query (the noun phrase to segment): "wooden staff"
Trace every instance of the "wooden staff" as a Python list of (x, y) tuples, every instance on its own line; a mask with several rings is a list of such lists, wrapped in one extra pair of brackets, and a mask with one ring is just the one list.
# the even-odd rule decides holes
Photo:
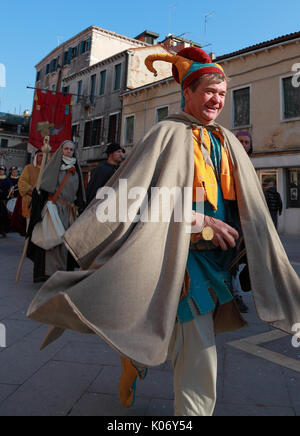
[[(36, 187), (36, 188), (39, 193), (43, 173), (46, 165), (48, 154), (51, 150), (51, 145), (50, 147), (49, 140), (50, 140), (49, 136), (46, 136), (43, 142), (43, 146), (41, 150), (43, 153), (43, 158), (39, 175)], [(18, 283), (20, 279), (21, 272), (23, 265), (27, 252), (30, 240), (30, 239), (31, 238), (27, 237), (25, 242), (23, 251), (22, 255), (17, 272), (16, 279), (16, 283)]]

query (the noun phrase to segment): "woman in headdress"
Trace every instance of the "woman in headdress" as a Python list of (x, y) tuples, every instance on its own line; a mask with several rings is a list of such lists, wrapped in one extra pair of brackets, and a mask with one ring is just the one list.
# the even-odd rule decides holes
[(9, 173), (8, 180), (11, 186), (10, 193), (10, 198), (17, 198), (18, 196), (18, 188), (19, 174), (19, 170), (17, 166), (14, 166), (10, 168)]
[(236, 136), (243, 146), (248, 155), (251, 156), (253, 152), (253, 143), (251, 134), (247, 131), (240, 131), (236, 133)]
[(9, 216), (11, 229), (12, 231), (11, 222), (13, 216), (17, 201), (18, 195), (18, 189), (19, 171), (17, 166), (14, 166), (10, 168), (8, 177), (8, 181), (10, 185), (10, 187), (8, 197), (7, 208)]
[[(42, 177), (39, 194), (34, 195), (38, 200), (38, 208), (33, 204), (33, 209), (29, 231), (31, 234), (35, 224), (41, 220), (41, 211), (47, 201), (52, 201), (56, 205), (60, 219), (65, 230), (69, 228), (77, 218), (80, 211), (84, 209), (85, 197), (85, 193), (82, 174), (78, 160), (75, 151), (75, 144), (71, 141), (64, 141), (59, 148), (54, 154), (44, 171)], [(64, 271), (74, 269), (73, 259), (63, 244), (47, 251), (31, 244), (28, 255), (34, 262), (34, 282), (41, 282), (45, 280), (57, 271)], [(36, 202), (35, 197), (32, 202)]]
[(1, 165), (0, 168), (0, 233), (4, 239), (5, 237), (6, 239), (6, 234), (8, 230), (9, 224), (8, 214), (6, 206), (6, 204), (8, 197), (10, 188), (10, 184), (7, 175), (7, 171), (5, 166)]

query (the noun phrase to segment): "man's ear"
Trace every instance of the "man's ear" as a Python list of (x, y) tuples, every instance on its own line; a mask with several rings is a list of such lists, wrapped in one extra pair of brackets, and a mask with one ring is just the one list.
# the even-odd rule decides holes
[(185, 99), (189, 98), (190, 94), (191, 91), (189, 87), (186, 87), (183, 91), (183, 95)]

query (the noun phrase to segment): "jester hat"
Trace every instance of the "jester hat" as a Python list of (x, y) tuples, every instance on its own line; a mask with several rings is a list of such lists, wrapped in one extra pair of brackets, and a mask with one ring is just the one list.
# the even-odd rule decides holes
[(220, 74), (226, 78), (223, 68), (219, 64), (213, 63), (209, 55), (199, 47), (189, 47), (179, 51), (177, 55), (169, 53), (164, 54), (159, 53), (148, 56), (145, 61), (145, 64), (149, 71), (153, 73), (157, 77), (157, 71), (152, 64), (156, 61), (163, 61), (173, 63), (172, 71), (174, 79), (181, 85), (183, 98), (182, 107), (184, 107), (184, 103), (183, 90), (190, 85), (193, 81), (206, 74), (216, 73)]

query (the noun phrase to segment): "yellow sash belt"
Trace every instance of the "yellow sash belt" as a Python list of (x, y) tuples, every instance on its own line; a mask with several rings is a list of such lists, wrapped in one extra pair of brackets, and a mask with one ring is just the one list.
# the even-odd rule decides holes
[[(203, 188), (204, 192), (204, 201), (208, 201), (216, 211), (217, 210), (218, 192), (218, 184), (215, 170), (210, 158), (211, 148), (211, 141), (207, 129), (203, 128), (201, 141), (200, 129), (194, 129), (193, 132), (194, 154), (195, 160), (195, 169), (193, 191), (193, 201), (196, 201), (196, 188), (199, 187)], [(236, 200), (236, 194), (233, 173), (233, 166), (228, 151), (224, 146), (224, 141), (222, 136), (218, 135), (221, 142), (221, 173), (220, 177), (221, 181), (221, 187), (223, 194), (224, 200)]]

